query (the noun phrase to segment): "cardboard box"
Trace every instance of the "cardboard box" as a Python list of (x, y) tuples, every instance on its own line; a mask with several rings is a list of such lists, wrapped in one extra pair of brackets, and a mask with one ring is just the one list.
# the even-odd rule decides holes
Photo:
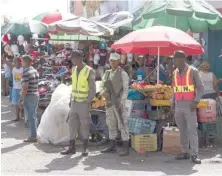
[(180, 136), (179, 129), (175, 127), (166, 127), (165, 129), (164, 127), (163, 136), (163, 141), (162, 152), (167, 153), (173, 154), (177, 154), (181, 153), (180, 144)]

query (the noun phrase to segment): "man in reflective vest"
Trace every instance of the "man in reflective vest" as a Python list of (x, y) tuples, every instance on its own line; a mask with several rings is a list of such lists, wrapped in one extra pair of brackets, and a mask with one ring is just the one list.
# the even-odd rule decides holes
[(90, 67), (83, 63), (83, 57), (84, 55), (82, 51), (78, 50), (73, 50), (70, 57), (72, 60), (73, 65), (75, 65), (72, 72), (72, 84), (71, 105), (69, 115), (67, 121), (69, 125), (70, 133), (70, 144), (68, 149), (60, 153), (64, 155), (70, 154), (74, 154), (76, 153), (75, 146), (75, 141), (77, 137), (78, 133), (78, 128), (80, 128), (80, 132), (79, 136), (84, 139), (83, 140), (84, 146), (82, 154), (82, 156), (87, 156), (88, 154), (87, 150), (88, 146), (88, 140), (90, 129), (90, 121), (91, 123), (89, 111), (91, 106), (91, 103), (96, 93), (95, 75), (94, 71)]
[[(175, 117), (176, 123), (180, 131), (180, 138), (181, 148), (182, 154), (178, 155), (175, 159), (180, 160), (189, 159), (191, 154), (192, 163), (193, 162), (197, 164), (201, 164), (201, 161), (198, 156), (198, 143), (197, 124), (197, 120), (196, 111), (198, 103), (203, 95), (204, 89), (203, 83), (197, 69), (193, 67), (186, 64), (186, 54), (182, 51), (176, 51), (174, 54), (174, 58), (176, 69), (173, 74), (173, 79), (172, 83), (173, 85), (174, 93), (172, 101), (172, 107), (175, 108)], [(189, 153), (189, 147), (192, 148)]]

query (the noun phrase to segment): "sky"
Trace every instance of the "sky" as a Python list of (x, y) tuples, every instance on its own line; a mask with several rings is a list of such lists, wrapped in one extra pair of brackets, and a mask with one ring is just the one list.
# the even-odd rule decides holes
[(2, 15), (10, 16), (12, 19), (13, 20), (17, 20), (27, 17), (25, 18), (29, 19), (41, 13), (57, 10), (61, 11), (62, 12), (67, 12), (67, 6), (68, 0), (1, 0), (0, 10)]

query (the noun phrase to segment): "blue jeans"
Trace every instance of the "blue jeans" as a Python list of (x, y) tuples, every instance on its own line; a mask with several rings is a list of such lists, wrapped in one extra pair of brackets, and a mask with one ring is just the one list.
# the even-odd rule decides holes
[(31, 133), (30, 137), (36, 138), (37, 136), (37, 131), (36, 133), (37, 129), (36, 123), (37, 113), (37, 109), (39, 101), (39, 96), (37, 95), (26, 95), (24, 99), (24, 103), (23, 101), (25, 114), (26, 115), (28, 122), (29, 120), (29, 125), (30, 133)]

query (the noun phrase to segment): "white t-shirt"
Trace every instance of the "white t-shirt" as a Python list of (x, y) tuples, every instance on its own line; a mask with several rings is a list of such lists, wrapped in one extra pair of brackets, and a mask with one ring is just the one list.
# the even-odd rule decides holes
[(204, 94), (216, 93), (214, 92), (216, 92), (214, 88), (213, 82), (214, 74), (211, 72), (206, 73), (201, 71), (200, 70), (200, 75), (202, 79), (204, 86)]
[(14, 55), (19, 54), (19, 50), (18, 45), (14, 44), (12, 44), (11, 47), (10, 47)]
[(22, 80), (23, 68), (22, 67), (19, 69), (18, 69), (14, 67), (12, 71), (13, 77), (13, 88), (16, 89), (21, 89), (22, 87)]
[(132, 62), (133, 60), (133, 54), (132, 53), (128, 53), (127, 56), (127, 60), (128, 62)]
[(94, 61), (94, 65), (98, 65), (99, 63), (100, 57), (99, 53), (100, 55), (99, 49), (94, 49), (93, 52), (94, 52), (94, 56), (93, 61)]

